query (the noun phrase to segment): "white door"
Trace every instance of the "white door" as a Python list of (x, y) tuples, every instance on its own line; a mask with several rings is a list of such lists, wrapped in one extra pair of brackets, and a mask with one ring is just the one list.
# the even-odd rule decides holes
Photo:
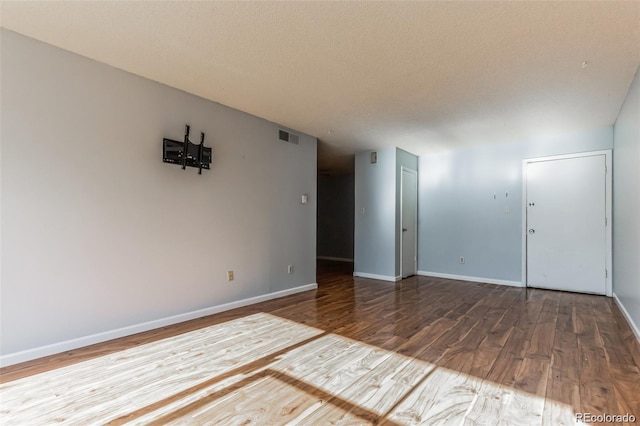
[(403, 278), (416, 274), (417, 268), (417, 174), (415, 171), (403, 168), (402, 170), (401, 191), (401, 274)]
[(607, 280), (606, 275), (607, 253), (606, 220), (606, 167), (605, 154), (531, 162), (526, 164), (526, 258), (527, 285), (533, 287), (601, 294), (605, 294)]

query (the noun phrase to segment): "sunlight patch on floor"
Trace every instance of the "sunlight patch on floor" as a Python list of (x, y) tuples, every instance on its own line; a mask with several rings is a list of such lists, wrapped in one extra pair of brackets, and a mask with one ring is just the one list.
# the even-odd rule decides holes
[(3, 424), (10, 425), (63, 423), (162, 424), (366, 424), (386, 421), (390, 424), (406, 425), (427, 424), (575, 424), (575, 415), (569, 406), (405, 356), (268, 314), (257, 314), (216, 325), (0, 385), (0, 408)]

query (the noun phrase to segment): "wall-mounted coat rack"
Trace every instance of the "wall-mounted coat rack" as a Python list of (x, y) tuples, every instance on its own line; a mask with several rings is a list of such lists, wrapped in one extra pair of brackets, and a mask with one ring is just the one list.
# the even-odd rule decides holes
[(190, 126), (186, 124), (185, 131), (184, 142), (177, 141), (165, 138), (163, 140), (163, 162), (173, 164), (181, 164), (183, 171), (187, 167), (195, 167), (199, 169), (198, 173), (201, 174), (203, 169), (209, 169), (212, 162), (212, 148), (204, 146), (205, 133), (201, 132), (201, 139), (200, 144), (196, 145), (189, 140)]

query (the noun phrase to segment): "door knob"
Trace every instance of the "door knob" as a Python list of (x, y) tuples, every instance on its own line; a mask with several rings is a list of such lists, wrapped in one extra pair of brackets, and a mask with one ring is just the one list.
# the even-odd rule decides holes
[(529, 234), (534, 234), (535, 232), (535, 230), (533, 229), (529, 229)]

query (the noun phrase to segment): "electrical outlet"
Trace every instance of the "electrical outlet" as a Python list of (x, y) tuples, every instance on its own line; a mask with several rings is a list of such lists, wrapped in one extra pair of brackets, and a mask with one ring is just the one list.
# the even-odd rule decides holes
[(504, 213), (509, 214), (510, 212), (510, 208), (509, 206), (505, 206), (504, 209)]
[(233, 281), (234, 279), (234, 272), (233, 270), (229, 270), (228, 272), (227, 270), (227, 281)]
[(459, 263), (461, 264), (464, 264), (465, 262), (465, 258), (461, 256), (459, 259)]
[(288, 274), (292, 274), (294, 270), (294, 269), (293, 265), (288, 265), (287, 272), (288, 270)]

